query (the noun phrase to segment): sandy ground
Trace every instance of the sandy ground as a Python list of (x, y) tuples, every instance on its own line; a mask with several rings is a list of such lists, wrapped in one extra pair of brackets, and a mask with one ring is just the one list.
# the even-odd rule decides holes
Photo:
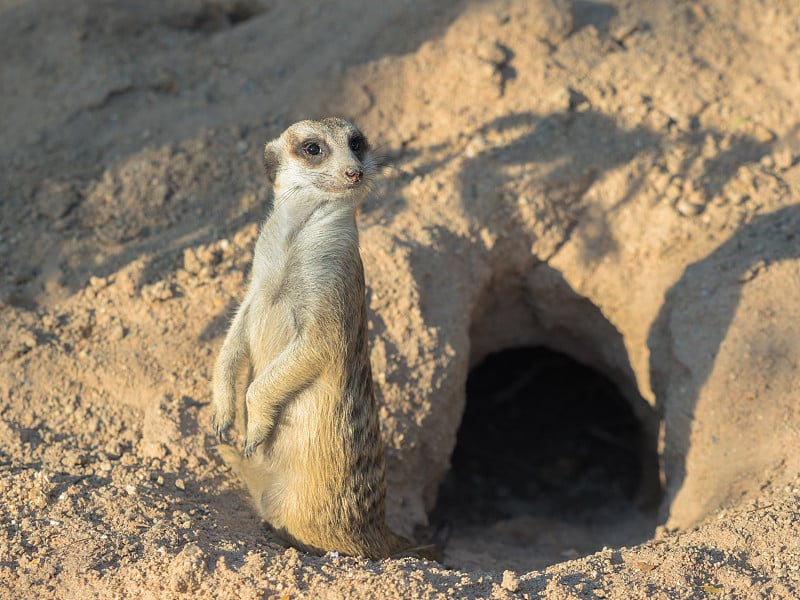
[[(420, 2), (205, 0), (0, 0), (0, 566), (0, 596), (11, 598), (539, 598), (791, 598), (800, 596), (800, 149), (800, 5), (790, 0), (679, 0)], [(393, 164), (359, 216), (369, 296), (372, 353), (389, 468), (389, 521), (399, 532), (443, 545), (443, 565), (407, 557), (377, 562), (331, 555), (312, 557), (278, 545), (253, 514), (234, 476), (219, 460), (210, 426), (210, 371), (226, 326), (246, 283), (254, 240), (270, 197), (259, 165), (262, 144), (298, 118), (336, 114), (355, 120)], [(497, 359), (495, 352), (535, 347)]]

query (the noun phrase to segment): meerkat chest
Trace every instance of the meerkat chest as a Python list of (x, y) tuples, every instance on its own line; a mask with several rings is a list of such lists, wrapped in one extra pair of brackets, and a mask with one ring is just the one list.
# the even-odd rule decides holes
[(358, 282), (350, 282), (352, 268), (342, 268), (347, 263), (358, 259), (358, 243), (354, 219), (343, 218), (334, 207), (324, 206), (302, 213), (298, 211), (276, 211), (264, 226), (255, 247), (252, 282), (248, 301), (248, 315), (250, 338), (256, 368), (268, 364), (289, 342), (305, 319), (313, 318), (332, 304), (331, 294), (341, 295), (337, 290), (354, 287)]
[(309, 218), (294, 211), (278, 208), (264, 225), (255, 248), (253, 267), (254, 278), (261, 288), (268, 290), (279, 287), (284, 284), (287, 266), (291, 254), (296, 251), (297, 240)]
[(283, 285), (287, 278), (318, 277), (324, 275), (318, 271), (328, 269), (349, 260), (353, 250), (358, 248), (358, 237), (354, 216), (348, 206), (338, 206), (333, 203), (324, 203), (301, 209), (280, 211), (266, 224), (258, 243), (262, 247), (256, 249), (256, 259), (262, 263), (258, 266), (264, 277), (274, 280), (276, 285)]
[(253, 263), (253, 276), (259, 287), (269, 289), (280, 285), (281, 274), (284, 270), (288, 254), (287, 246), (280, 237), (271, 232), (262, 232), (256, 244)]

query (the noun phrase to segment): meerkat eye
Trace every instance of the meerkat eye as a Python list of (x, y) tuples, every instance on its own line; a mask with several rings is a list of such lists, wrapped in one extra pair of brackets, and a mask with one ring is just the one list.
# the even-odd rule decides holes
[(322, 151), (318, 143), (311, 142), (304, 145), (304, 150), (308, 155), (315, 156), (319, 155)]
[(363, 142), (362, 138), (358, 137), (354, 137), (354, 138), (350, 140), (349, 145), (350, 149), (355, 153), (359, 153), (363, 148)]

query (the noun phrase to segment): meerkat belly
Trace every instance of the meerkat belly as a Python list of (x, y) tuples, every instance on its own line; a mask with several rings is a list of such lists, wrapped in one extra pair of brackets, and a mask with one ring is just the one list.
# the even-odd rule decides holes
[(335, 490), (341, 474), (336, 465), (343, 460), (345, 449), (338, 432), (332, 430), (332, 413), (336, 401), (335, 390), (322, 378), (298, 395), (286, 406), (274, 439), (268, 448), (264, 448), (264, 456), (270, 468), (270, 472), (267, 502), (270, 514), (268, 520), (276, 527), (286, 526), (292, 531), (325, 518), (326, 507), (337, 495)]
[(269, 367), (271, 363), (288, 345), (295, 334), (290, 311), (280, 304), (273, 304), (268, 298), (260, 297), (252, 303), (253, 309), (249, 317), (251, 321), (248, 340), (251, 351), (251, 360), (254, 374), (257, 375)]

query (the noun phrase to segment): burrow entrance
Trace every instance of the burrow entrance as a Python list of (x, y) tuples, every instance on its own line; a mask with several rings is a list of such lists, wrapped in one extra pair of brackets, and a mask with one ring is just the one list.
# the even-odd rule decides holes
[(467, 381), (465, 410), (448, 474), (440, 487), (436, 506), (431, 515), (431, 525), (444, 548), (446, 562), (459, 568), (512, 569), (524, 572), (594, 552), (605, 546), (631, 546), (652, 537), (658, 520), (652, 491), (648, 494), (644, 485), (657, 469), (655, 449), (648, 449), (645, 429), (616, 385), (600, 372), (582, 364), (567, 355), (544, 347), (515, 347), (492, 353), (472, 369)]

